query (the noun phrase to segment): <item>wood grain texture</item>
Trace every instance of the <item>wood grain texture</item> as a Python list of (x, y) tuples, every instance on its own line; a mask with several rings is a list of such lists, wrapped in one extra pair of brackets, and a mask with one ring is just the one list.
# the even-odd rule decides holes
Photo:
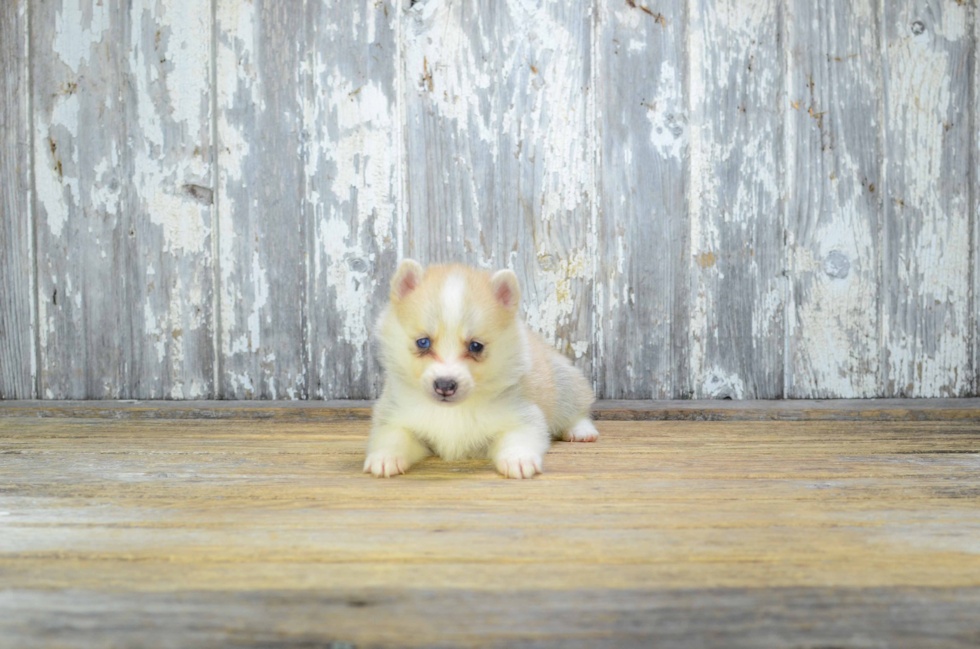
[(980, 632), (975, 612), (980, 590), (980, 566), (976, 530), (980, 524), (980, 426), (975, 422), (601, 422), (598, 444), (555, 443), (546, 458), (544, 476), (525, 482), (503, 480), (483, 461), (425, 461), (403, 477), (381, 481), (359, 473), (369, 422), (137, 421), (0, 418), (0, 469), (5, 479), (0, 504), (0, 643), (15, 647), (62, 640), (69, 646), (132, 645), (151, 637), (154, 645), (321, 645), (333, 641), (359, 646), (571, 646), (707, 646), (729, 633), (745, 646), (972, 646)]
[(887, 194), (884, 206), (882, 307), (883, 383), (879, 392), (889, 396), (958, 396), (971, 393), (974, 370), (970, 355), (970, 323), (978, 314), (970, 312), (970, 264), (970, 151), (972, 136), (970, 122), (970, 60), (975, 54), (971, 28), (974, 3), (954, 3), (910, 0), (889, 4), (882, 14), (886, 40), (884, 89), (886, 106)]
[[(770, 400), (600, 400), (592, 405), (592, 418), (601, 421), (942, 421), (980, 421), (980, 398), (957, 398), (950, 399)], [(0, 417), (136, 419), (248, 419), (320, 421), (370, 420), (373, 402), (365, 400), (307, 401), (288, 400), (280, 401), (108, 401), (8, 400), (0, 403)]]
[(691, 390), (695, 398), (778, 398), (784, 395), (785, 296), (784, 209), (781, 197), (785, 161), (783, 157), (783, 118), (786, 107), (783, 58), (782, 7), (776, 0), (765, 0), (748, 4), (731, 0), (691, 0), (688, 9), (689, 100), (691, 107), (691, 148), (689, 192), (691, 228), (690, 341)]
[(462, 261), (486, 268), (512, 268), (520, 279), (526, 315), (530, 325), (590, 374), (592, 369), (594, 226), (593, 219), (594, 181), (591, 58), (591, 2), (583, 1), (533, 0), (529, 2), (414, 2), (403, 15), (402, 34), (406, 156), (406, 217), (404, 254), (424, 263)]
[(219, 264), (220, 273), (219, 390), (220, 398), (307, 398), (307, 330), (310, 252), (305, 193), (307, 179), (304, 164), (303, 102), (300, 93), (301, 64), (305, 63), (304, 13), (296, 2), (218, 0), (216, 7), (216, 49), (218, 166)]
[(65, 648), (156, 645), (167, 642), (184, 647), (216, 646), (348, 649), (357, 645), (344, 640), (364, 638), (375, 647), (395, 646), (593, 649), (601, 645), (626, 649), (726, 647), (740, 649), (875, 646), (915, 649), (973, 648), (980, 642), (975, 621), (980, 588), (814, 588), (633, 590), (617, 589), (558, 591), (531, 589), (501, 593), (493, 592), (373, 589), (272, 591), (245, 593), (219, 591), (125, 594), (93, 592), (78, 594), (17, 590), (0, 593), (0, 609), (9, 612), (0, 646), (21, 649), (40, 637)]
[(980, 394), (980, 168), (980, 135), (978, 131), (980, 127), (980, 16), (975, 6), (972, 13), (973, 22), (974, 46), (971, 62), (972, 76), (971, 83), (973, 103), (969, 131), (972, 137), (971, 160), (970, 170), (971, 174), (972, 218), (970, 222), (972, 230), (972, 268), (971, 285), (973, 290), (972, 297), (973, 301), (969, 311), (972, 325), (973, 359), (973, 395)]
[(209, 41), (200, 37), (210, 32), (210, 9), (195, 0), (136, 2), (69, 0), (50, 3), (36, 0), (31, 3), (33, 31), (33, 58), (34, 152), (36, 177), (40, 363), (40, 395), (49, 398), (197, 398), (212, 395), (211, 268), (211, 201)]
[(399, 233), (398, 185), (401, 150), (397, 93), (397, 3), (391, 1), (349, 0), (339, 3), (310, 3), (306, 8), (300, 90), (303, 104), (303, 155), (305, 179), (304, 205), (309, 236), (309, 295), (306, 319), (310, 389), (310, 398), (370, 398), (379, 395), (383, 379), (371, 340), (373, 326), (388, 298), (390, 277), (396, 265)]
[(29, 32), (26, 0), (17, 0), (0, 3), (0, 399), (19, 399), (35, 397), (36, 365), (34, 296), (33, 217), (32, 206), (30, 145)]
[(879, 383), (879, 329), (878, 312), (880, 259), (879, 240), (882, 176), (882, 90), (879, 17), (874, 0), (846, 0), (816, 3), (801, 0), (788, 6), (789, 105), (787, 141), (792, 149), (787, 230), (791, 288), (787, 308), (787, 397), (820, 398), (841, 395), (871, 397), (877, 394)]
[(685, 91), (686, 60), (684, 55), (685, 29), (684, 2), (677, 1), (653, 5), (615, 0), (598, 1), (597, 70), (597, 124), (599, 131), (599, 218), (596, 289), (596, 377), (598, 394), (620, 398), (679, 398), (688, 395), (688, 263), (690, 248), (687, 213), (688, 108)]

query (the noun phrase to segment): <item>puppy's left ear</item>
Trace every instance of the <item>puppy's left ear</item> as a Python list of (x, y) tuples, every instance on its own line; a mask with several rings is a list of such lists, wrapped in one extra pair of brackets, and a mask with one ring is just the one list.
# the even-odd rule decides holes
[(512, 312), (516, 312), (520, 302), (521, 295), (517, 277), (513, 271), (506, 269), (495, 272), (491, 279), (491, 285), (495, 299), (500, 304), (508, 310)]

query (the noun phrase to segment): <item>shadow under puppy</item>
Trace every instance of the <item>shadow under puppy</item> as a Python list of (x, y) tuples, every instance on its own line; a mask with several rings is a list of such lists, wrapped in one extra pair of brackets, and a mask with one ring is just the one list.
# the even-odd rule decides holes
[(403, 260), (392, 281), (390, 301), (377, 326), (386, 376), (383, 393), (375, 406), (364, 471), (379, 477), (400, 475), (424, 457), (435, 454), (447, 460), (480, 457), (491, 458), (499, 472), (508, 478), (529, 478), (542, 471), (542, 458), (552, 438), (583, 442), (595, 441), (599, 436), (588, 415), (594, 396), (583, 374), (517, 317), (521, 294), (515, 273), (505, 269), (492, 274), (459, 265), (438, 265), (424, 269), (415, 260)]

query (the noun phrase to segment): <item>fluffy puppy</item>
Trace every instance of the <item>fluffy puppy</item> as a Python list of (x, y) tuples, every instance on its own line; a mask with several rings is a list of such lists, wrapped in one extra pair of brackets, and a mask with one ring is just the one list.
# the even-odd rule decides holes
[(426, 456), (435, 454), (447, 460), (478, 457), (491, 459), (499, 472), (508, 478), (529, 478), (542, 471), (542, 458), (552, 438), (581, 442), (595, 441), (599, 435), (588, 415), (594, 394), (581, 373), (518, 318), (520, 291), (516, 275), (510, 270), (487, 273), (459, 265), (439, 265), (424, 269), (414, 260), (403, 260), (391, 283), (390, 303), (377, 326), (386, 378), (383, 394), (375, 405), (364, 470), (382, 478), (398, 475)]

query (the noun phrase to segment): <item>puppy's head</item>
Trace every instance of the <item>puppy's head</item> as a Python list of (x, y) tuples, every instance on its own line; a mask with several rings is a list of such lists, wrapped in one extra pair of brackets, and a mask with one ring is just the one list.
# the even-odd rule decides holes
[(521, 348), (516, 317), (520, 299), (520, 291), (515, 274), (507, 269), (492, 274), (457, 265), (433, 266), (425, 270), (414, 260), (403, 260), (391, 282), (391, 303), (380, 323), (379, 332), (386, 369), (407, 385), (416, 387), (426, 398), (448, 406), (476, 396), (496, 394), (514, 383), (520, 372)]

